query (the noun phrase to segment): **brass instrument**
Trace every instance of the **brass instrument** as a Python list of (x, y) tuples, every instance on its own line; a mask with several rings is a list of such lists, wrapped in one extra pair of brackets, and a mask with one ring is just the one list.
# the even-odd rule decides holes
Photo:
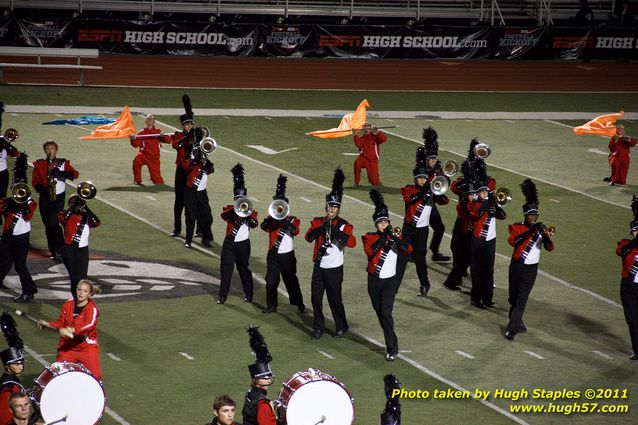
[(31, 196), (31, 189), (29, 185), (25, 183), (17, 183), (12, 186), (11, 191), (11, 195), (14, 201), (19, 204), (23, 204), (27, 202), (29, 197)]
[(454, 160), (449, 160), (444, 163), (442, 168), (443, 170), (443, 174), (448, 177), (452, 177), (456, 175), (458, 173), (459, 167), (458, 162)]
[(484, 159), (490, 156), (491, 152), (491, 149), (489, 145), (484, 143), (478, 143), (474, 148), (474, 154), (479, 158)]
[(494, 194), (494, 198), (497, 204), (501, 206), (507, 205), (512, 199), (512, 195), (510, 190), (509, 189), (505, 187), (501, 187), (496, 190)]
[(48, 183), (49, 189), (50, 201), (55, 201), (57, 197), (57, 180), (51, 173), (52, 170), (56, 169), (57, 162), (55, 158), (47, 158), (48, 166)]
[(331, 245), (332, 241), (331, 232), (332, 234), (332, 226), (331, 222), (333, 217), (328, 212), (325, 219), (325, 223), (326, 223), (330, 224), (326, 230), (325, 241), (327, 245)]
[(289, 212), (289, 204), (285, 201), (281, 199), (277, 199), (272, 201), (268, 209), (268, 214), (273, 218), (277, 220), (282, 220), (288, 216)]
[(247, 197), (240, 197), (234, 201), (234, 211), (237, 216), (244, 218), (250, 216), (254, 210), (254, 206), (252, 201)]
[(392, 234), (397, 237), (399, 237), (401, 235), (402, 231), (401, 227), (395, 226), (396, 227), (392, 227)]
[(97, 195), (97, 190), (95, 186), (92, 182), (88, 181), (84, 181), (79, 183), (77, 187), (77, 193), (80, 198), (84, 200), (88, 200), (93, 198)]
[(4, 137), (7, 141), (12, 142), (14, 142), (19, 136), (19, 134), (17, 130), (13, 128), (8, 128), (4, 133)]
[(430, 185), (430, 189), (433, 195), (442, 195), (446, 193), (449, 188), (449, 183), (448, 179), (444, 176), (437, 176), (431, 180)]
[(208, 155), (214, 152), (217, 148), (217, 142), (211, 137), (204, 137), (200, 142), (198, 147), (199, 147), (203, 154)]
[(554, 236), (556, 231), (556, 228), (552, 226), (547, 226), (543, 227), (543, 233), (547, 236)]

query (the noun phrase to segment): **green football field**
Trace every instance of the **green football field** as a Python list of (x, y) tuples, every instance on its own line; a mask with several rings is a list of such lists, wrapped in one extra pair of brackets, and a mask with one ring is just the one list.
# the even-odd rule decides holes
[[(375, 425), (384, 406), (383, 376), (392, 371), (408, 391), (430, 391), (428, 399), (402, 399), (402, 424), (489, 424), (517, 422), (535, 424), (625, 424), (637, 420), (638, 364), (627, 359), (632, 350), (619, 298), (620, 260), (615, 254), (616, 241), (628, 236), (631, 195), (638, 191), (636, 171), (630, 168), (627, 186), (609, 187), (601, 179), (609, 174), (606, 138), (573, 135), (571, 127), (587, 120), (562, 118), (520, 119), (508, 113), (538, 112), (595, 113), (638, 110), (636, 94), (538, 94), (339, 92), (189, 90), (198, 124), (207, 126), (220, 146), (211, 157), (216, 169), (208, 184), (216, 246), (186, 250), (182, 240), (169, 237), (172, 225), (174, 153), (168, 146), (162, 156), (162, 172), (166, 185), (152, 186), (145, 168), (142, 187), (132, 185), (131, 162), (136, 150), (125, 140), (80, 141), (94, 126), (41, 126), (41, 122), (89, 114), (61, 114), (65, 106), (180, 108), (182, 90), (117, 88), (3, 87), (0, 96), (7, 105), (56, 106), (48, 113), (4, 113), (2, 130), (12, 126), (21, 133), (16, 145), (34, 160), (42, 157), (41, 142), (52, 137), (60, 146), (59, 156), (69, 158), (83, 180), (91, 180), (98, 188), (98, 197), (89, 204), (104, 224), (91, 232), (92, 260), (88, 274), (105, 292), (96, 298), (101, 312), (99, 330), (105, 389), (110, 410), (103, 418), (102, 424), (202, 424), (211, 419), (212, 399), (225, 392), (241, 405), (250, 381), (247, 365), (253, 362), (245, 331), (250, 323), (260, 326), (274, 360), (271, 365), (277, 377), (269, 393), (274, 399), (285, 381), (298, 371), (314, 368), (339, 378), (355, 400), (356, 424)], [(423, 111), (423, 118), (372, 118), (374, 125), (399, 125), (389, 131), (380, 162), (383, 194), (397, 226), (404, 210), (399, 188), (411, 183), (415, 149), (420, 145), (422, 128), (431, 125), (439, 132), (440, 158), (462, 161), (473, 136), (492, 146), (487, 171), (513, 193), (506, 221), (497, 223), (497, 255), (495, 267), (495, 308), (483, 311), (469, 305), (469, 278), (458, 293), (441, 286), (452, 264), (428, 262), (432, 289), (427, 298), (417, 297), (418, 283), (414, 267), (410, 264), (395, 304), (394, 315), (401, 352), (395, 363), (385, 362), (383, 336), (367, 294), (366, 261), (359, 236), (373, 229), (368, 182), (353, 188), (352, 165), (357, 153), (351, 138), (315, 140), (304, 133), (338, 126), (338, 111), (353, 110), (364, 97), (372, 104), (368, 111)], [(302, 220), (302, 235), (313, 216), (321, 216), (335, 166), (341, 164), (347, 176), (341, 215), (353, 224), (359, 244), (346, 252), (343, 296), (351, 332), (343, 339), (331, 339), (332, 322), (322, 340), (311, 340), (312, 313), (298, 314), (281, 292), (279, 313), (264, 315), (267, 233), (258, 229), (252, 232), (251, 268), (255, 277), (255, 304), (244, 303), (240, 284), (235, 274), (230, 299), (222, 307), (215, 303), (219, 280), (219, 252), (225, 226), (219, 216), (222, 206), (232, 203), (231, 167), (239, 161), (245, 166), (247, 188), (261, 219), (265, 218), (279, 172), (287, 175), (291, 212)], [(509, 342), (501, 336), (507, 321), (507, 275), (511, 249), (507, 243), (507, 224), (522, 220), (520, 184), (527, 176), (535, 180), (539, 189), (543, 222), (556, 227), (555, 252), (542, 254), (539, 274), (524, 317), (529, 332)], [(67, 293), (64, 267), (45, 258), (46, 242), (38, 213), (32, 222), (30, 267), (40, 289), (35, 302), (20, 307), (35, 316), (54, 320)], [(19, 330), (30, 352), (23, 381), (32, 382), (43, 369), (39, 361), (53, 362), (57, 337), (17, 318)], [(510, 413), (511, 406), (550, 405), (627, 405), (628, 413)], [(311, 245), (299, 237), (295, 246), (305, 304), (310, 306)], [(436, 119), (443, 112), (505, 111), (499, 119)], [(491, 391), (486, 400), (434, 398), (434, 392), (451, 390)], [(17, 308), (10, 298), (20, 293), (18, 278), (11, 272), (0, 300), (4, 311)], [(453, 202), (439, 209), (447, 229), (441, 252), (450, 255), (449, 242), (455, 215)], [(269, 109), (335, 111), (332, 117), (270, 116)], [(580, 391), (580, 398), (552, 400), (533, 396), (533, 390), (563, 390)], [(628, 398), (585, 398), (586, 389), (617, 389)], [(178, 124), (177, 114), (155, 116), (163, 131), (173, 132)], [(528, 390), (529, 396), (516, 402), (494, 394), (498, 390)], [(623, 119), (628, 135), (638, 135), (638, 122)], [(240, 116), (231, 109), (263, 109), (252, 116)], [(219, 115), (200, 116), (197, 109), (220, 108)], [(142, 116), (135, 117), (138, 130), (144, 126)], [(323, 314), (331, 316), (326, 302)]]

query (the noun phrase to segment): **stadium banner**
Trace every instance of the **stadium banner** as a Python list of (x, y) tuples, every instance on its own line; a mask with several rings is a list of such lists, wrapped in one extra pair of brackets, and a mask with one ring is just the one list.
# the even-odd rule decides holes
[(494, 58), (503, 59), (545, 59), (547, 56), (547, 47), (548, 27), (542, 27), (522, 28), (520, 27), (499, 27), (495, 29)]

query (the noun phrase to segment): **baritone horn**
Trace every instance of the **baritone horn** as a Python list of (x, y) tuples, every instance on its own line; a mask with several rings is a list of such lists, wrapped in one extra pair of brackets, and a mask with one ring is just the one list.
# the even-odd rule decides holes
[(29, 185), (23, 182), (16, 184), (12, 186), (11, 190), (11, 194), (12, 198), (16, 203), (21, 204), (26, 203), (31, 195), (31, 189)]
[(77, 189), (77, 194), (83, 201), (89, 200), (95, 197), (97, 193), (97, 189), (93, 183), (89, 181), (85, 181), (78, 184)]
[(454, 160), (447, 160), (443, 165), (443, 174), (448, 177), (452, 177), (456, 175), (457, 174), (459, 169), (458, 162)]
[(449, 183), (448, 179), (444, 176), (436, 176), (430, 183), (430, 188), (431, 192), (435, 195), (442, 195), (446, 193), (449, 187)]
[(289, 212), (289, 204), (285, 201), (281, 199), (276, 199), (271, 202), (268, 209), (268, 214), (276, 220), (282, 220), (288, 216)]
[(512, 199), (512, 195), (510, 190), (509, 189), (505, 187), (501, 187), (496, 190), (494, 196), (496, 203), (501, 206), (507, 205)]
[(208, 155), (214, 152), (217, 148), (217, 142), (211, 137), (204, 137), (200, 142), (199, 147), (204, 154)]
[(490, 156), (491, 152), (491, 149), (489, 145), (484, 143), (478, 143), (474, 148), (474, 154), (479, 158), (484, 159)]
[(236, 215), (243, 218), (247, 217), (251, 215), (254, 209), (253, 202), (247, 197), (240, 197), (235, 200), (234, 207), (234, 211)]
[(14, 142), (17, 138), (18, 140), (19, 135), (18, 131), (14, 128), (8, 128), (4, 133), (4, 138), (10, 142)]

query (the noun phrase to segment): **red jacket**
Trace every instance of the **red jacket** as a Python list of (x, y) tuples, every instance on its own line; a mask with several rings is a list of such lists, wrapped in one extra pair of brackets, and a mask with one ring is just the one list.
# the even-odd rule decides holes
[[(138, 148), (140, 153), (141, 153), (149, 159), (156, 160), (160, 158), (161, 143), (159, 138), (147, 138), (139, 140), (135, 139), (129, 141), (132, 147)], [(145, 128), (138, 133), (138, 135), (160, 134), (162, 131), (154, 127), (152, 128)]]
[[(85, 213), (72, 212), (68, 209), (58, 213), (58, 220), (63, 225), (64, 231), (64, 243), (70, 246), (72, 245), (82, 247), (86, 245), (80, 245), (80, 241), (84, 230), (84, 225), (88, 225), (89, 229), (100, 226), (101, 222), (92, 212), (83, 212)], [(88, 246), (88, 238), (87, 240), (87, 244)]]
[(257, 405), (256, 409), (257, 413), (257, 421), (258, 425), (277, 425), (277, 420), (272, 408), (270, 404), (267, 400), (260, 400)]
[(630, 160), (630, 148), (636, 145), (638, 139), (625, 136), (621, 137), (616, 136), (612, 136), (609, 142), (608, 148), (610, 152), (608, 159), (614, 159), (627, 164)]
[(372, 161), (376, 161), (380, 158), (379, 151), (379, 145), (387, 141), (387, 136), (380, 131), (378, 131), (376, 135), (371, 133), (366, 134), (360, 137), (355, 134), (354, 138), (354, 142), (356, 146), (359, 150), (359, 154), (364, 158)]
[(489, 224), (489, 219), (493, 217), (499, 220), (503, 220), (507, 217), (505, 211), (497, 204), (492, 212), (488, 206), (489, 200), (482, 201), (477, 200), (468, 203), (467, 206), (473, 225), (473, 236), (477, 238), (481, 238), (485, 239), (485, 235), (481, 234), (487, 231), (487, 227)]
[(22, 392), (26, 392), (26, 390), (18, 378), (5, 372), (2, 376), (2, 385), (0, 388), (0, 424), (4, 425), (9, 423), (13, 420), (13, 415), (8, 404), (8, 400), (13, 393)]
[[(415, 185), (408, 185), (401, 188), (401, 192), (405, 205), (405, 212), (404, 221), (407, 225), (411, 222), (419, 206), (425, 201), (417, 196), (422, 192), (422, 188)], [(431, 198), (433, 202), (440, 205), (444, 205), (449, 203), (449, 199), (444, 195), (432, 195)]]
[[(332, 219), (331, 224), (332, 228), (331, 232), (333, 240), (338, 240), (343, 245), (353, 249), (356, 245), (356, 239), (353, 235), (353, 226), (351, 225), (345, 220), (338, 216)], [(317, 258), (317, 254), (325, 239), (325, 232), (323, 228), (326, 218), (327, 217), (316, 217), (311, 220), (311, 225), (305, 235), (305, 238), (309, 243), (314, 241), (313, 262), (315, 262)], [(343, 230), (338, 230), (343, 226), (345, 226)]]
[(543, 245), (547, 251), (554, 251), (554, 244), (550, 237), (548, 236), (543, 237), (541, 231), (531, 231), (529, 226), (525, 222), (512, 223), (508, 228), (509, 235), (508, 242), (514, 249), (512, 256), (512, 259), (523, 262), (524, 263), (527, 256), (531, 250), (536, 249), (539, 240), (541, 240)]
[[(386, 252), (396, 244), (396, 242), (392, 242), (392, 236), (378, 231), (376, 232), (370, 232), (362, 235), (363, 248), (368, 258), (367, 272), (378, 276), (380, 271), (380, 267), (378, 267), (383, 252)], [(408, 256), (413, 250), (412, 246), (403, 240), (403, 234), (397, 239), (404, 243), (399, 243), (397, 247), (400, 253)]]
[(635, 277), (638, 272), (638, 246), (635, 246), (632, 240), (627, 239), (623, 239), (617, 243), (616, 254), (622, 257), (622, 278), (634, 281)]
[(206, 158), (206, 162), (198, 161), (194, 163), (187, 159), (183, 162), (182, 166), (187, 172), (186, 186), (190, 188), (198, 188), (202, 178), (204, 174), (208, 175), (214, 172), (214, 168), (212, 162), (207, 159)]
[(93, 300), (89, 298), (88, 303), (79, 315), (74, 318), (73, 315), (75, 303), (74, 299), (67, 300), (62, 306), (58, 320), (48, 323), (56, 329), (66, 327), (73, 327), (74, 338), (60, 337), (57, 349), (60, 351), (83, 351), (89, 348), (98, 346), (98, 334), (97, 329), (99, 313), (97, 306)]
[(26, 207), (26, 215), (25, 212), (24, 205), (17, 204), (10, 198), (6, 198), (1, 200), (0, 201), (0, 214), (4, 217), (3, 232), (8, 234), (13, 231), (10, 230), (13, 220), (19, 217), (20, 218), (26, 221), (30, 221), (34, 214), (38, 203), (29, 197)]
[(163, 136), (159, 139), (162, 141), (168, 140), (173, 148), (177, 151), (177, 156), (175, 162), (176, 165), (181, 166), (183, 165), (184, 160), (189, 152), (191, 145), (190, 141), (182, 141), (186, 134), (183, 132), (176, 132), (172, 135), (167, 136)]
[(282, 220), (277, 220), (269, 216), (261, 223), (261, 229), (269, 233), (269, 240), (268, 251), (273, 249), (276, 241), (279, 236), (284, 234), (287, 231), (282, 227), (285, 221), (293, 225), (292, 232), (292, 237), (299, 235), (300, 221), (298, 218), (293, 216), (289, 216)]
[(226, 237), (228, 237), (239, 220), (244, 220), (248, 227), (252, 229), (258, 226), (258, 222), (257, 215), (257, 211), (253, 210), (252, 214), (250, 216), (243, 218), (239, 217), (234, 211), (234, 205), (225, 205), (220, 215), (223, 220), (227, 222)]
[[(42, 194), (48, 193), (49, 188), (48, 184), (49, 166), (47, 159), (38, 159), (33, 163), (34, 169), (32, 175), (32, 184), (36, 191)], [(52, 168), (62, 172), (64, 174), (55, 178), (59, 181), (64, 181), (67, 179), (73, 180), (79, 177), (79, 172), (71, 166), (69, 161), (62, 158), (57, 158), (53, 161)]]

